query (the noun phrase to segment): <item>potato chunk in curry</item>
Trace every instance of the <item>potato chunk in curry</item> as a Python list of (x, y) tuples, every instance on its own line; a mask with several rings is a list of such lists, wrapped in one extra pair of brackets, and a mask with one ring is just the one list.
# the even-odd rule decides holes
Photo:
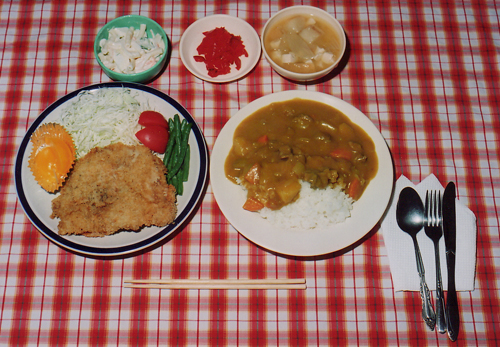
[(276, 210), (298, 199), (301, 186), (299, 180), (308, 181), (313, 188), (324, 189), (338, 185), (355, 200), (361, 196), (370, 179), (374, 177), (378, 168), (378, 162), (373, 141), (364, 131), (341, 112), (325, 103), (301, 99), (295, 99), (286, 101), (273, 103), (257, 111), (243, 120), (234, 132), (233, 145), (225, 163), (225, 174), (232, 181), (243, 185), (248, 191), (248, 201), (245, 208), (255, 211), (265, 206), (271, 209)]

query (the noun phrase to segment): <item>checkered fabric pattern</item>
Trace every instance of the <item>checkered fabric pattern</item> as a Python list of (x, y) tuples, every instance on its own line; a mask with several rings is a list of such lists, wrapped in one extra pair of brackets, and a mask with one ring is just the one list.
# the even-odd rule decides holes
[[(225, 122), (242, 107), (265, 94), (293, 89), (318, 91), (337, 96), (364, 112), (382, 133), (393, 155), (396, 178), (403, 174), (416, 184), (433, 172), (441, 182), (456, 181), (459, 198), (476, 214), (478, 228), (476, 290), (458, 293), (462, 323), (457, 346), (495, 346), (500, 344), (500, 251), (498, 207), (500, 200), (500, 5), (494, 0), (421, 1), (387, 0), (290, 1), (286, 0), (192, 1), (5, 0), (0, 3), (0, 345), (5, 346), (365, 346), (424, 346), (453, 345), (446, 336), (427, 329), (420, 315), (421, 301), (418, 292), (394, 292), (382, 231), (375, 227), (357, 246), (335, 254), (305, 259), (279, 256), (254, 245), (233, 229), (219, 209), (210, 186), (190, 223), (170, 241), (144, 254), (127, 259), (103, 260), (72, 254), (44, 238), (26, 217), (15, 193), (14, 166), (17, 150), (29, 126), (47, 106), (69, 92), (91, 84), (110, 81), (94, 59), (93, 40), (100, 27), (117, 16), (134, 13), (150, 17), (163, 26), (173, 46), (167, 70), (150, 85), (166, 93), (183, 105), (201, 126), (210, 151)], [(336, 17), (345, 29), (349, 46), (344, 60), (331, 78), (316, 83), (298, 84), (287, 81), (274, 72), (263, 56), (254, 70), (243, 79), (227, 84), (213, 84), (194, 78), (182, 64), (178, 50), (181, 33), (198, 18), (219, 13), (240, 17), (253, 26), (259, 34), (268, 18), (283, 7), (300, 4), (318, 6)], [(124, 277), (155, 278), (275, 278), (306, 277), (307, 290), (132, 290), (121, 287)]]

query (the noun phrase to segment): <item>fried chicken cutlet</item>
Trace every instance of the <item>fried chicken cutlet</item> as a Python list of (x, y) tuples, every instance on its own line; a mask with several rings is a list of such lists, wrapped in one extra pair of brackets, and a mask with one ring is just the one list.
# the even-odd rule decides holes
[(86, 155), (77, 161), (65, 184), (61, 189), (60, 194), (52, 202), (52, 213), (51, 218), (59, 218), (58, 231), (60, 235), (84, 235), (90, 237), (100, 237), (113, 234), (123, 230), (137, 231), (146, 226), (164, 226), (174, 221), (177, 211), (175, 189), (172, 185), (167, 184), (165, 176), (166, 170), (161, 159), (157, 157), (146, 147), (142, 145), (130, 146), (119, 143), (101, 147), (97, 147), (93, 149)]

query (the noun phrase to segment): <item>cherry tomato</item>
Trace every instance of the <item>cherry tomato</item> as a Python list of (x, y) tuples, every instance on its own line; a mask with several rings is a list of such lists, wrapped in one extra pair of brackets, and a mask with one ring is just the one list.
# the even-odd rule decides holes
[(168, 123), (163, 116), (163, 115), (158, 112), (154, 111), (143, 111), (140, 116), (138, 122), (139, 124), (143, 126), (147, 126), (154, 125), (163, 127), (168, 130), (169, 128)]
[(154, 125), (150, 125), (140, 130), (136, 133), (136, 137), (146, 146), (150, 149), (158, 153), (164, 153), (168, 142), (169, 134), (166, 128), (160, 126)]

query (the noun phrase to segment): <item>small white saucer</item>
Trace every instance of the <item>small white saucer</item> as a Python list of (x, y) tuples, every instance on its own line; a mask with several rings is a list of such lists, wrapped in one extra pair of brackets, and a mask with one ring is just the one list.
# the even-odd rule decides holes
[[(255, 66), (258, 62), (261, 56), (261, 48), (260, 39), (257, 33), (253, 27), (245, 21), (237, 17), (221, 14), (216, 14), (198, 20), (189, 26), (183, 34), (181, 38), (179, 47), (180, 57), (184, 65), (192, 74), (201, 79), (209, 82), (218, 83), (224, 83), (233, 81), (241, 78), (248, 74)], [(236, 66), (232, 65), (230, 73), (214, 77), (209, 76), (205, 63), (195, 61), (193, 56), (198, 55), (197, 48), (201, 43), (204, 37), (203, 32), (210, 31), (218, 27), (223, 27), (230, 33), (236, 36), (240, 36), (249, 57), (241, 56), (241, 68), (237, 71)]]

